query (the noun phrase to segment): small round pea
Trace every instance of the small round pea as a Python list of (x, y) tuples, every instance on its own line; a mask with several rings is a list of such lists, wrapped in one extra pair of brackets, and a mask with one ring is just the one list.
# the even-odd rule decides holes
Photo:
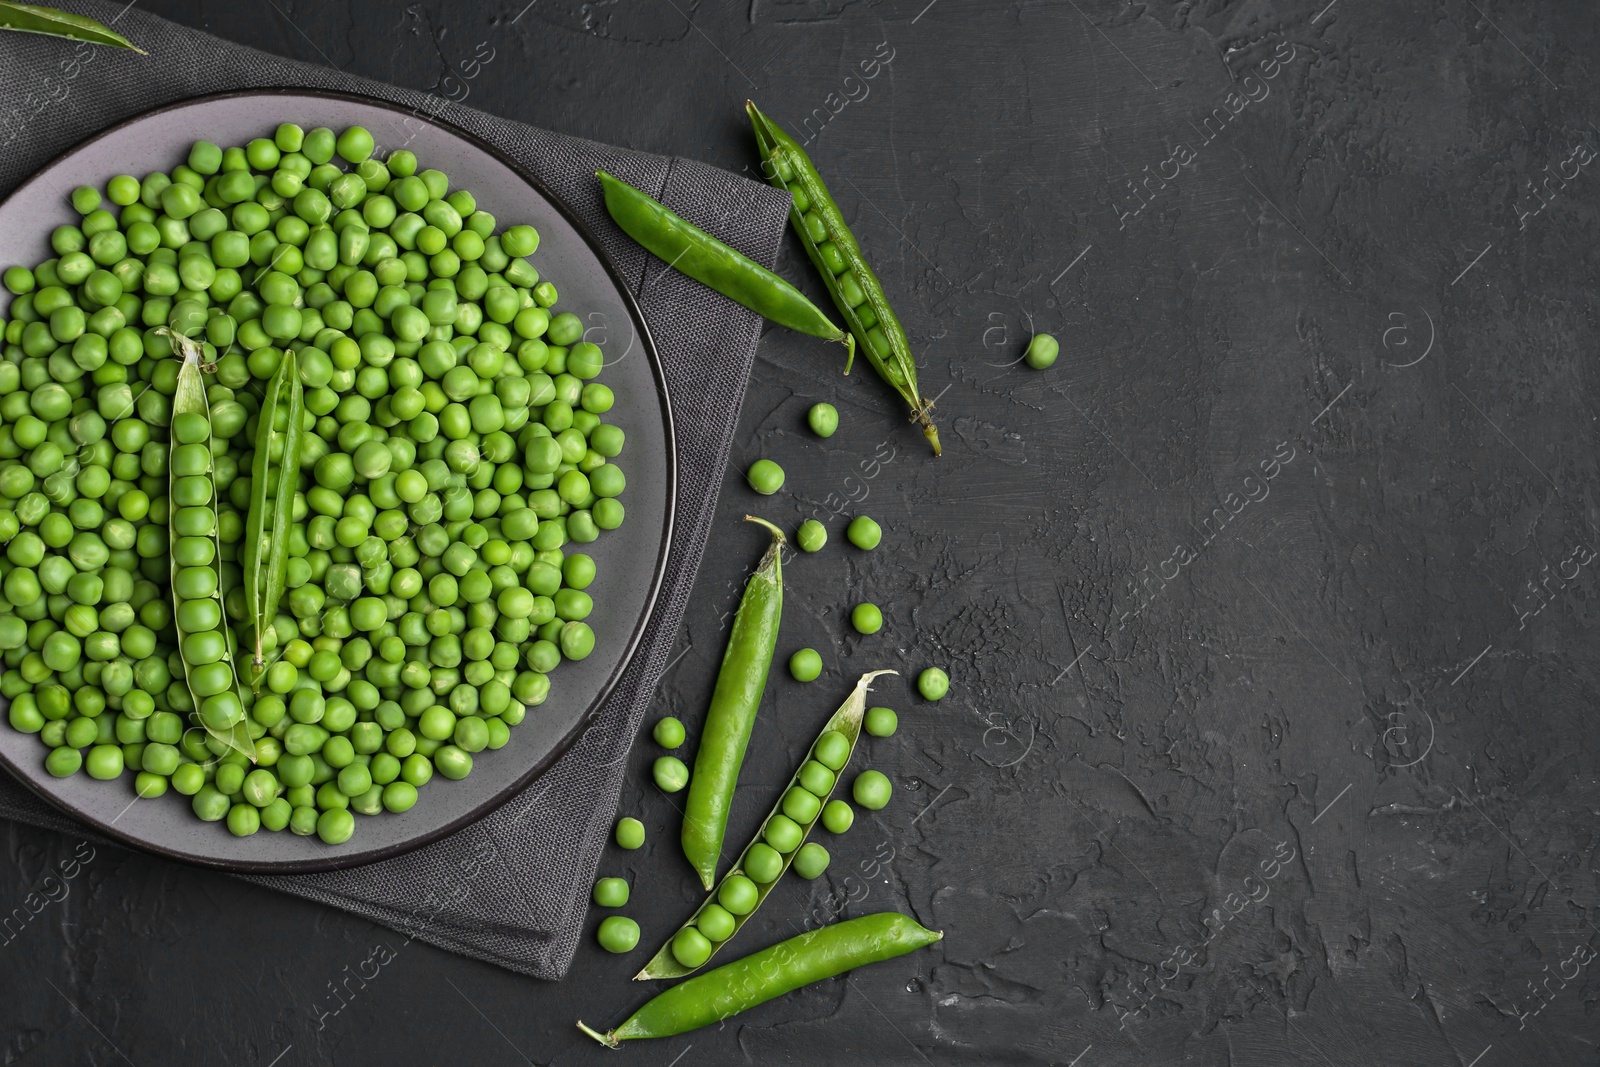
[(683, 967), (696, 968), (704, 964), (710, 957), (712, 950), (711, 941), (694, 926), (687, 926), (678, 931), (671, 943), (673, 955)]
[(851, 747), (849, 740), (839, 732), (830, 730), (821, 735), (815, 745), (813, 752), (814, 758), (828, 768), (836, 772), (843, 768), (849, 758)]
[(618, 821), (614, 833), (614, 838), (619, 847), (630, 851), (642, 847), (646, 838), (645, 828), (641, 821), (632, 817), (624, 817)]
[(867, 710), (863, 726), (870, 735), (884, 738), (893, 736), (897, 729), (898, 721), (897, 713), (892, 709), (885, 707), (874, 707)]
[(737, 917), (746, 915), (753, 911), (760, 898), (759, 889), (750, 878), (736, 874), (725, 878), (718, 891), (718, 904)]
[(316, 833), (323, 842), (330, 845), (341, 844), (349, 840), (354, 831), (354, 817), (348, 810), (341, 808), (331, 808), (321, 812), (316, 821)]
[(777, 463), (766, 459), (761, 459), (754, 462), (747, 471), (747, 482), (757, 493), (770, 496), (778, 492), (784, 484), (785, 472)]
[(808, 842), (798, 852), (792, 864), (792, 868), (800, 877), (810, 880), (819, 876), (828, 868), (831, 858), (826, 848), (814, 842)]
[(1048, 368), (1057, 360), (1059, 352), (1059, 344), (1054, 337), (1046, 333), (1037, 333), (1032, 338), (1025, 354), (1025, 360), (1032, 369), (1041, 370)]
[(835, 834), (842, 834), (846, 832), (852, 827), (854, 820), (854, 813), (852, 808), (842, 800), (835, 799), (827, 802), (822, 811), (821, 820), (826, 829)]
[(881, 610), (876, 605), (869, 603), (863, 603), (858, 605), (852, 610), (851, 617), (852, 625), (857, 632), (864, 635), (875, 634), (881, 630), (883, 625), (883, 616)]
[(767, 843), (780, 853), (786, 854), (794, 850), (801, 842), (804, 832), (799, 825), (785, 815), (777, 814), (769, 818), (763, 829), (763, 837)]
[(802, 648), (794, 653), (789, 659), (789, 670), (796, 681), (809, 682), (816, 679), (820, 676), (823, 664), (821, 656), (814, 648)]
[(656, 759), (652, 767), (652, 775), (658, 787), (668, 793), (677, 793), (688, 784), (689, 772), (685, 764), (676, 757), (663, 756)]
[(833, 789), (836, 777), (833, 771), (816, 760), (808, 760), (802, 767), (798, 776), (799, 784), (803, 789), (819, 798), (827, 796)]
[(667, 749), (675, 749), (684, 744), (686, 737), (686, 731), (680, 720), (671, 716), (666, 716), (659, 720), (653, 728), (652, 735), (656, 743)]
[(604, 877), (596, 882), (593, 892), (593, 898), (596, 904), (603, 907), (614, 908), (625, 906), (629, 900), (630, 890), (626, 880), (618, 877)]
[(869, 810), (880, 810), (886, 806), (892, 794), (892, 784), (888, 778), (877, 770), (867, 770), (858, 775), (852, 786), (852, 795), (857, 804)]
[(600, 945), (609, 952), (620, 954), (630, 951), (637, 945), (640, 938), (640, 930), (636, 921), (623, 916), (609, 916), (601, 922), (597, 931), (597, 939)]
[(823, 402), (814, 405), (809, 409), (807, 419), (810, 428), (818, 437), (829, 438), (837, 431), (839, 423), (839, 415), (837, 409), (831, 404)]
[(803, 552), (812, 553), (822, 550), (827, 541), (827, 531), (825, 526), (816, 519), (808, 519), (799, 526), (796, 536), (796, 541)]
[(783, 868), (783, 857), (776, 850), (764, 843), (755, 843), (747, 850), (742, 863), (743, 870), (755, 883), (768, 884), (776, 880)]
[(713, 942), (722, 942), (732, 935), (737, 924), (735, 917), (719, 904), (712, 903), (704, 906), (695, 919), (695, 925), (702, 934)]
[(863, 550), (875, 549), (881, 541), (882, 535), (881, 528), (877, 522), (865, 515), (859, 515), (852, 519), (846, 530), (847, 539), (854, 545)]
[(948, 675), (943, 669), (936, 667), (929, 667), (920, 673), (917, 680), (917, 687), (920, 694), (927, 700), (934, 701), (942, 699), (949, 691), (950, 681)]

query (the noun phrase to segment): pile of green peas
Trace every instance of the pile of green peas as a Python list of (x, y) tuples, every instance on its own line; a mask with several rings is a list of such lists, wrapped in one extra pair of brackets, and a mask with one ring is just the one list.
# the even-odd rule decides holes
[[(78, 219), (51, 232), (52, 259), (0, 275), (11, 295), (0, 362), (0, 681), (12, 727), (41, 736), (49, 773), (114, 779), (131, 770), (138, 797), (184, 794), (197, 815), (245, 836), (262, 827), (343, 843), (360, 815), (408, 811), (435, 773), (460, 780), (548, 695), (552, 669), (592, 653), (594, 559), (578, 549), (623, 523), (622, 429), (603, 420), (616, 398), (599, 380), (604, 355), (530, 262), (540, 235), (528, 224), (506, 227), (405, 149), (378, 160), (370, 132), (285, 125), (238, 148), (196, 141), (182, 165), (71, 192)], [(256, 647), (245, 613), (239, 568), (261, 396), (287, 350), (295, 351), (306, 411), (283, 600), (261, 643), (267, 655), (259, 687), (239, 686), (258, 760), (253, 765), (203, 728), (189, 682), (215, 649), (206, 634), (180, 648), (173, 611), (210, 623), (204, 589), (172, 589), (172, 555), (200, 548), (170, 540), (169, 468), (192, 443), (170, 415), (180, 362), (161, 327), (204, 341), (221, 602), (240, 649)]]

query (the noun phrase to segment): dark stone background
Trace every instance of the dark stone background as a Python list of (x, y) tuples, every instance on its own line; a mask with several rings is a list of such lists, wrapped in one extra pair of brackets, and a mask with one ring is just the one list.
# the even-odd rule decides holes
[[(625, 980), (644, 958), (582, 950), (565, 982), (544, 985), (413, 943), (365, 921), (182, 866), (102, 847), (55, 905), (0, 951), (0, 1063), (299, 1064), (622, 1062), (1459, 1065), (1596, 1063), (1596, 746), (1585, 724), (1596, 696), (1593, 438), (1596, 198), (1592, 5), (1481, 0), (1156, 3), (810, 0), (259, 4), (146, 0), (145, 8), (233, 40), (440, 94), (557, 130), (742, 169), (753, 164), (746, 95), (794, 129), (816, 108), (830, 117), (811, 147), (915, 340), (947, 444), (936, 463), (870, 373), (843, 379), (827, 346), (778, 330), (764, 340), (734, 453), (738, 466), (769, 455), (789, 470), (785, 493), (763, 502), (729, 475), (716, 542), (659, 703), (697, 725), (720, 653), (719, 623), (762, 539), (736, 522), (750, 508), (784, 521), (863, 509), (884, 523), (885, 545), (870, 555), (838, 548), (791, 563), (782, 655), (804, 643), (824, 649), (829, 671), (810, 687), (775, 679), (748, 764), (731, 838), (751, 830), (803, 746), (862, 669), (947, 664), (953, 695), (935, 706), (885, 687), (904, 725), (863, 754), (895, 779), (896, 800), (836, 843), (829, 877), (776, 892), (738, 948), (751, 951), (814, 919), (898, 907), (947, 932), (943, 944), (769, 1004), (721, 1027), (613, 1054), (587, 1044), (572, 1022), (617, 1023), (647, 994)], [(622, 804), (651, 827), (646, 851), (606, 854), (601, 872), (628, 875), (651, 950), (699, 899), (677, 847), (674, 806), (646, 783), (654, 745), (643, 741)], [(76, 843), (48, 832), (5, 826), (0, 902), (23, 898)], [(336, 1016), (327, 988), (382, 944), (398, 955)], [(1064, 356), (1044, 374), (1012, 365), (1032, 326), (1060, 336)], [(880, 602), (891, 626), (874, 638), (843, 636), (848, 604)], [(803, 430), (805, 407), (822, 398), (840, 406), (844, 427), (825, 443)], [(817, 288), (792, 242), (779, 269)], [(464, 67), (482, 41), (494, 60)]]

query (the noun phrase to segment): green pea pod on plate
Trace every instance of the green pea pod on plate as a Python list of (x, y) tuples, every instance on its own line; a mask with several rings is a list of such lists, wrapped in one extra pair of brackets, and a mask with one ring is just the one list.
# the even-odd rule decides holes
[(51, 8), (0, 0), (0, 30), (34, 33), (129, 49), (142, 55), (148, 53), (97, 20)]
[[(842, 777), (861, 733), (867, 695), (873, 680), (893, 670), (878, 670), (862, 675), (848, 698), (829, 719), (755, 837), (717, 889), (636, 976), (635, 980), (681, 978), (695, 971), (738, 933), (781, 879), (819, 819), (821, 810)], [(744, 913), (722, 905), (732, 902), (729, 886), (742, 890), (745, 899), (736, 907)], [(826, 789), (816, 785), (814, 762), (827, 772), (821, 776)], [(810, 810), (798, 810), (797, 803)]]
[(304, 414), (303, 392), (295, 351), (286, 348), (278, 368), (268, 383), (259, 413), (252, 470), (251, 492), (241, 557), (246, 614), (251, 623), (253, 640), (252, 683), (257, 692), (265, 672), (265, 635), (274, 622), (279, 602), (284, 592), (294, 495), (298, 485)]
[(853, 359), (854, 337), (833, 323), (820, 309), (784, 279), (696, 227), (648, 195), (605, 172), (597, 171), (608, 213), (629, 236), (672, 267), (772, 321), (809, 335), (844, 344)]
[(926, 929), (910, 917), (894, 912), (880, 912), (811, 930), (676, 985), (653, 998), (618, 1026), (602, 1034), (579, 1021), (579, 1030), (614, 1049), (624, 1040), (669, 1037), (715, 1023), (799, 988), (875, 962), (894, 958), (941, 940), (943, 933)]
[(763, 162), (763, 171), (771, 184), (792, 194), (791, 223), (808, 255), (822, 277), (849, 330), (880, 377), (900, 393), (937, 457), (943, 451), (931, 415), (933, 403), (921, 394), (909, 341), (881, 286), (812, 161), (799, 144), (748, 100), (746, 109), (752, 123)]
[(773, 535), (768, 549), (748, 581), (732, 625), (697, 750), (686, 803), (680, 843), (707, 891), (713, 886), (737, 780), (775, 652), (782, 607), (781, 551), (787, 540), (782, 530), (765, 520), (748, 515), (745, 520), (765, 526)]
[(173, 330), (161, 328), (183, 360), (171, 405), (171, 450), (169, 462), (170, 538), (173, 614), (187, 686), (199, 721), (211, 738), (255, 761), (256, 750), (248, 728), (237, 668), (239, 662), (232, 631), (223, 605), (221, 544), (218, 529), (211, 413), (201, 371), (201, 344)]

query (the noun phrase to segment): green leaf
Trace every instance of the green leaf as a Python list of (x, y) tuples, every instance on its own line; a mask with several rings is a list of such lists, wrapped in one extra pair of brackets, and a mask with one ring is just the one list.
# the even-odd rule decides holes
[(142, 55), (147, 53), (122, 36), (96, 20), (51, 8), (0, 0), (0, 30), (34, 33), (129, 49)]

